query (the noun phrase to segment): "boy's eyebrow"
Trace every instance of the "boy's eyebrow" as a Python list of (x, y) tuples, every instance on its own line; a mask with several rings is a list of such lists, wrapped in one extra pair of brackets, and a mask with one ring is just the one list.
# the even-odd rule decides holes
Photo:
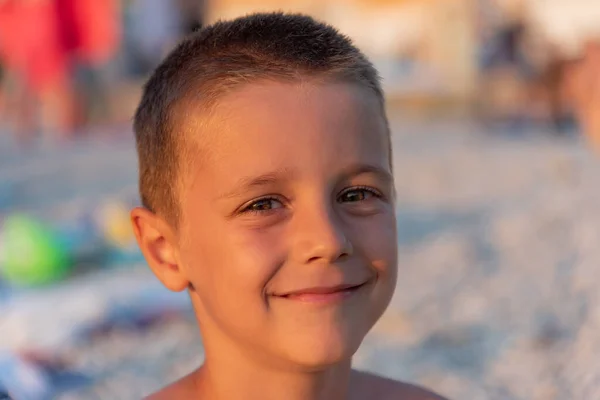
[(218, 197), (223, 198), (233, 198), (245, 193), (245, 192), (254, 188), (271, 185), (280, 181), (285, 177), (289, 177), (291, 173), (287, 168), (256, 176), (248, 176), (240, 178), (232, 191), (226, 193)]
[[(280, 181), (293, 175), (292, 171), (285, 169), (275, 171), (257, 176), (248, 176), (240, 178), (236, 184), (233, 190), (222, 195), (218, 198), (233, 198), (245, 193), (249, 190), (259, 187), (271, 185)], [(391, 184), (393, 181), (393, 177), (387, 169), (375, 165), (367, 164), (356, 164), (348, 167), (343, 170), (338, 177), (340, 181), (349, 179), (355, 176), (368, 173), (374, 174), (386, 184)]]
[(340, 175), (339, 180), (344, 180), (358, 175), (370, 173), (375, 175), (382, 180), (387, 184), (392, 183), (394, 179), (391, 173), (386, 169), (376, 165), (368, 164), (354, 164), (344, 169)]

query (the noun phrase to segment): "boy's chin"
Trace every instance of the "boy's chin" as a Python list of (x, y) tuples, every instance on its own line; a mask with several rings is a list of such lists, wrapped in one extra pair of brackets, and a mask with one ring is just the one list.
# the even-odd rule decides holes
[(285, 359), (292, 364), (301, 370), (312, 371), (318, 371), (334, 365), (350, 361), (362, 342), (364, 336), (352, 335), (356, 337), (340, 337), (334, 335), (331, 337), (324, 336), (309, 338), (295, 338), (286, 345)]

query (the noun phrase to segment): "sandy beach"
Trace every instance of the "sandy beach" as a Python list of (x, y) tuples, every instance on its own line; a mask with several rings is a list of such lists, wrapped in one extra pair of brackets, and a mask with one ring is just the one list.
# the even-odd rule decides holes
[[(396, 116), (392, 119), (395, 175), (398, 193), (399, 261), (398, 287), (392, 304), (356, 355), (355, 366), (424, 385), (452, 399), (489, 400), (589, 400), (600, 397), (600, 291), (600, 186), (598, 182), (600, 161), (576, 134), (558, 138), (540, 128), (530, 128), (518, 133), (490, 132), (474, 123), (462, 120), (416, 121)], [(174, 318), (143, 330), (118, 330), (84, 343), (72, 342), (59, 331), (67, 320), (75, 324), (101, 317), (103, 299), (121, 292), (126, 306), (128, 291), (161, 290), (142, 262), (131, 266), (75, 278), (52, 289), (44, 307), (35, 291), (21, 294), (0, 290), (0, 308), (11, 312), (0, 314), (0, 351), (46, 340), (46, 345), (69, 360), (71, 366), (92, 378), (90, 384), (57, 396), (62, 399), (136, 399), (195, 368), (203, 359), (197, 328), (189, 317)], [(4, 134), (0, 141), (0, 217), (18, 209), (56, 221), (78, 208), (105, 198), (136, 195), (136, 159), (131, 135), (87, 139), (61, 146), (47, 146), (18, 153)], [(168, 297), (184, 310), (185, 297)], [(56, 334), (52, 343), (49, 334), (39, 335), (40, 328)], [(52, 316), (43, 315), (52, 306)]]

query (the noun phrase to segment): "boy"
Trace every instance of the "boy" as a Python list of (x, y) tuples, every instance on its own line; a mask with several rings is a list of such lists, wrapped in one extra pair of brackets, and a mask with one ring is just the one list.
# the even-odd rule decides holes
[(136, 238), (154, 274), (173, 292), (188, 289), (201, 331), (206, 354), (204, 366), (154, 395), (149, 399), (284, 399), (288, 400), (395, 399), (440, 399), (417, 387), (351, 370), (351, 358), (392, 297), (396, 280), (396, 229), (390, 139), (378, 74), (362, 53), (334, 29), (305, 16), (275, 13), (252, 15), (204, 28), (183, 42), (167, 58), (148, 81), (134, 121), (140, 167), (140, 191), (144, 207), (133, 210), (131, 216)]

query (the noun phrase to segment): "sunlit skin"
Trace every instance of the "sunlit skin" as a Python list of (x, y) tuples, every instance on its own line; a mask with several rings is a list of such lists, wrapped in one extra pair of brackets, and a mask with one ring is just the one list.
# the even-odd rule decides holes
[(288, 400), (395, 399), (431, 399), (438, 398), (414, 387), (351, 370), (351, 359), (364, 337), (388, 306), (396, 284), (397, 263), (395, 199), (386, 120), (376, 96), (367, 88), (353, 84), (312, 82), (297, 83), (258, 82), (242, 86), (222, 97), (208, 119), (189, 105), (186, 131), (195, 132), (193, 157), (182, 167), (178, 194), (180, 215), (177, 227), (142, 207), (131, 211), (136, 238), (152, 270), (167, 288), (176, 291), (189, 290), (202, 335), (206, 358), (203, 367), (151, 397), (155, 399), (284, 399)]

